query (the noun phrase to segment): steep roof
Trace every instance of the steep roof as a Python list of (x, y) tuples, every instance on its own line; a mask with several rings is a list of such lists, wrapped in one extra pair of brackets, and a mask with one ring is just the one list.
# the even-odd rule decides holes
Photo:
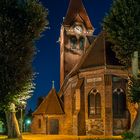
[[(107, 68), (109, 67), (116, 68), (116, 65), (118, 68), (122, 68), (124, 66), (118, 62), (120, 61), (115, 57), (115, 53), (113, 52), (111, 48), (112, 44), (108, 41), (106, 39), (106, 34), (105, 32), (101, 32), (93, 41), (92, 43), (81, 59), (78, 64), (77, 63), (68, 75), (67, 75), (61, 88), (59, 94), (60, 98), (63, 94), (63, 89), (65, 86), (69, 78), (77, 74), (82, 70), (90, 68), (95, 68), (101, 66), (103, 66)], [(79, 80), (77, 86), (76, 84), (76, 88), (80, 86), (82, 84), (82, 80), (83, 79)]]
[(111, 47), (111, 43), (110, 43), (107, 41), (106, 40), (105, 34), (103, 31), (97, 38), (97, 40), (91, 45), (91, 49), (85, 58), (83, 63), (81, 64), (80, 69), (88, 68), (97, 66), (110, 65), (122, 65), (118, 62), (120, 61), (115, 57), (115, 53), (112, 51)]
[(93, 30), (93, 27), (88, 16), (84, 6), (82, 2), (82, 0), (70, 0), (69, 6), (67, 12), (66, 16), (65, 17), (63, 24), (64, 25), (68, 26), (72, 24), (71, 23), (77, 19), (78, 21), (79, 19), (79, 15), (80, 17), (84, 22), (85, 25), (88, 29)]
[(64, 114), (63, 108), (63, 104), (61, 100), (57, 94), (55, 89), (53, 88), (52, 88), (49, 93), (48, 96), (45, 97), (45, 98), (39, 106), (35, 111), (33, 114), (34, 115), (42, 114), (53, 115), (59, 115)]
[[(64, 91), (63, 91), (65, 86), (67, 83), (69, 78), (76, 75), (77, 74), (82, 70), (90, 68), (94, 68), (102, 66), (108, 68), (117, 68), (121, 69), (125, 67), (121, 64), (120, 64), (118, 59), (116, 58), (115, 54), (116, 53), (112, 51), (111, 46), (114, 45), (109, 42), (106, 38), (106, 34), (105, 32), (101, 32), (93, 41), (92, 43), (81, 59), (78, 64), (76, 64), (69, 74), (66, 77), (61, 88), (59, 93), (59, 97), (61, 97), (63, 95)], [(83, 81), (83, 79), (79, 79), (77, 85), (76, 84), (76, 89), (80, 87)], [(124, 78), (126, 78), (125, 76)]]
[(81, 59), (81, 60), (72, 70), (68, 76), (72, 76), (76, 74), (78, 71), (83, 69), (95, 67), (100, 66), (122, 66), (119, 62), (119, 60), (115, 57), (115, 53), (112, 51), (111, 47), (111, 43), (107, 41), (106, 40), (106, 34), (103, 32), (101, 32), (93, 42), (90, 46), (86, 53), (84, 55)]

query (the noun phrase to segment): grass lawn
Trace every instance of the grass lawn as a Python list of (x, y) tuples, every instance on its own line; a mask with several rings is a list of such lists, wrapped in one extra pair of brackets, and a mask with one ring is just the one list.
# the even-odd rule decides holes
[[(48, 135), (32, 134), (23, 134), (23, 140), (100, 140), (98, 139), (105, 140), (122, 140), (122, 138), (120, 136), (106, 137), (103, 136), (99, 138), (98, 136), (78, 136), (62, 135)], [(17, 139), (7, 139), (7, 136), (0, 136), (0, 140), (7, 140), (5, 139), (10, 140), (19, 140)]]
[(17, 139), (7, 139), (7, 136), (3, 135), (0, 135), (0, 140), (19, 140)]

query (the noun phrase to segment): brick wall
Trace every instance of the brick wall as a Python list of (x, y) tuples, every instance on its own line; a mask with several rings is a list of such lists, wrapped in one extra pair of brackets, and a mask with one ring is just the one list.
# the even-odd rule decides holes
[(63, 130), (64, 134), (72, 135), (73, 133), (73, 125), (72, 121), (73, 123), (72, 119), (73, 121), (72, 114), (72, 100), (71, 89), (71, 85), (70, 83), (67, 87), (66, 91), (65, 89), (64, 98), (64, 110), (65, 114), (64, 123)]
[(86, 134), (86, 130), (85, 125), (86, 125), (85, 118), (85, 104), (84, 100), (85, 102), (84, 98), (85, 100), (84, 87), (84, 82), (81, 86), (79, 92), (80, 90), (80, 111), (78, 115), (78, 135), (85, 135)]
[[(85, 110), (86, 126), (86, 134), (89, 135), (103, 135), (104, 133), (104, 113), (105, 115), (104, 107), (105, 103), (104, 99), (105, 101), (104, 92), (104, 86), (103, 81), (104, 79), (102, 74), (99, 74), (98, 77), (96, 73), (96, 75), (90, 75), (87, 73), (85, 77)], [(93, 88), (97, 90), (98, 90), (99, 94), (100, 92), (101, 98), (101, 116), (99, 117), (89, 117), (88, 108), (88, 95), (89, 93)]]
[(110, 75), (104, 75), (104, 79), (105, 93), (105, 117), (104, 115), (105, 122), (104, 120), (105, 124), (105, 135), (112, 135), (113, 129), (112, 131), (113, 121), (113, 117), (112, 102), (112, 76)]
[[(31, 128), (31, 132), (35, 134), (46, 134), (46, 120), (45, 116), (41, 115), (35, 115), (33, 118)], [(39, 120), (41, 120), (41, 126), (39, 129)]]

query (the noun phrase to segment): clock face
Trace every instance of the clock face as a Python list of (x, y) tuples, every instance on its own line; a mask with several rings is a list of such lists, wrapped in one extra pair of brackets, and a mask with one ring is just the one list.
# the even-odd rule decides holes
[(74, 31), (79, 34), (81, 34), (83, 30), (81, 26), (78, 25), (74, 27)]

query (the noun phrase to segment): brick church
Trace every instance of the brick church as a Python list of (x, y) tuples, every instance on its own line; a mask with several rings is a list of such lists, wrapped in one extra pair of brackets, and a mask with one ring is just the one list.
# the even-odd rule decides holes
[(47, 134), (86, 135), (102, 135), (107, 136), (118, 135), (130, 129), (132, 123), (135, 117), (135, 113), (134, 106), (128, 101), (127, 96), (127, 85), (128, 71), (119, 62), (117, 58), (115, 58), (115, 53), (111, 49), (111, 43), (106, 39), (106, 35), (103, 31), (97, 36), (93, 36), (94, 28), (91, 23), (82, 1), (83, 0), (70, 0), (69, 6), (65, 17), (61, 27), (60, 34), (60, 90), (58, 94), (53, 86), (49, 93), (44, 99), (37, 109), (33, 112), (33, 119), (31, 128), (33, 133)]

